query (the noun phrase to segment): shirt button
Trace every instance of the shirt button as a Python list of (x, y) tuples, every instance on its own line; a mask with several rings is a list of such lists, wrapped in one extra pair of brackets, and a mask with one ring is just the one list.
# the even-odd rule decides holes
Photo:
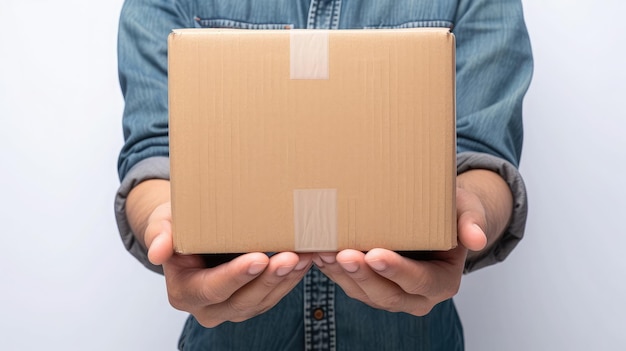
[(324, 318), (324, 310), (320, 308), (318, 308), (313, 311), (313, 315), (314, 319), (318, 320), (318, 321)]

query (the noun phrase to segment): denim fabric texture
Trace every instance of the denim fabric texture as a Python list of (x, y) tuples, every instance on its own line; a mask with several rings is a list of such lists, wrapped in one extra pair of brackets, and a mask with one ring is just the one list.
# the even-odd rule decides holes
[[(514, 214), (521, 226), (510, 230), (515, 232), (505, 250), (497, 251), (490, 260), (476, 265), (481, 267), (503, 259), (521, 236), (525, 219), (525, 190), (516, 168), (520, 161), (522, 142), (522, 101), (532, 76), (532, 55), (520, 0), (178, 0), (126, 0), (121, 14), (118, 47), (119, 78), (125, 101), (123, 124), (125, 144), (119, 156), (118, 169), (122, 185), (116, 201), (116, 212), (127, 248), (150, 268), (145, 259), (145, 248), (133, 241), (132, 234), (124, 224), (124, 199), (130, 188), (143, 179), (167, 177), (163, 159), (168, 157), (167, 37), (172, 29), (192, 27), (223, 27), (249, 29), (321, 28), (326, 29), (435, 27), (450, 27), (457, 38), (457, 150), (460, 155), (474, 155), (464, 158), (464, 169), (488, 167), (513, 180), (508, 180), (521, 212)], [(224, 323), (216, 328), (204, 329), (191, 316), (184, 327), (179, 347), (183, 350), (463, 350), (462, 327), (452, 300), (441, 302), (425, 318), (376, 310), (350, 298), (314, 267), (298, 286), (276, 306), (262, 315), (241, 323)], [(473, 160), (480, 161), (476, 167), (469, 163)]]
[(120, 155), (118, 166), (121, 179), (141, 160), (154, 156), (168, 156), (167, 91), (167, 36), (173, 28), (212, 26), (244, 28), (326, 28), (334, 29), (357, 28), (397, 28), (435, 26), (448, 26), (452, 28), (457, 40), (457, 152), (470, 151), (487, 153), (504, 159), (516, 166), (520, 160), (523, 133), (521, 113), (523, 97), (529, 85), (532, 72), (532, 60), (530, 44), (523, 18), (520, 0), (470, 0), (462, 1), (442, 0), (438, 1), (416, 0), (337, 0), (307, 1), (285, 0), (262, 1), (244, 0), (237, 1), (199, 0), (162, 1), (156, 0), (127, 0), (123, 6), (119, 35), (119, 67), (121, 88), (125, 98), (124, 125), (125, 144)]

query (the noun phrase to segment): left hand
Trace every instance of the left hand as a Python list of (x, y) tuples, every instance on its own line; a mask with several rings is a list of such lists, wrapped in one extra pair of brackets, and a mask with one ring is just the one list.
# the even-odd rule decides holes
[[(465, 182), (458, 182), (456, 199), (457, 203), (457, 228), (459, 245), (450, 251), (422, 252), (414, 253), (421, 259), (413, 259), (389, 250), (377, 248), (365, 253), (350, 249), (335, 253), (320, 253), (313, 260), (323, 273), (339, 285), (350, 297), (363, 302), (375, 308), (396, 312), (404, 312), (419, 316), (427, 315), (435, 305), (456, 295), (459, 289), (468, 249), (476, 251), (483, 249), (487, 244), (487, 236), (483, 228), (494, 228), (503, 229), (502, 225), (488, 225), (486, 206), (503, 199), (495, 196), (496, 192), (475, 191), (482, 188), (475, 183), (467, 187), (461, 186), (472, 179), (468, 177)], [(496, 186), (497, 191), (507, 190), (505, 199), (511, 200), (509, 188), (504, 183), (504, 188)], [(489, 218), (497, 222), (507, 219)], [(482, 181), (479, 172), (477, 180)], [(485, 200), (484, 196), (492, 196)]]

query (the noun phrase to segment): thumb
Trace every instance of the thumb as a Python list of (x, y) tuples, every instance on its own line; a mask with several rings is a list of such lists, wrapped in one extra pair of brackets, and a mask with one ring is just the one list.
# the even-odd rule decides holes
[(173, 243), (171, 226), (171, 222), (167, 220), (163, 220), (158, 223), (160, 227), (152, 239), (150, 243), (146, 243), (148, 246), (148, 258), (151, 263), (155, 265), (160, 265), (166, 262), (173, 254)]
[(148, 219), (143, 239), (148, 251), (148, 258), (151, 263), (155, 265), (160, 265), (167, 261), (173, 254), (172, 228), (171, 221), (171, 207), (169, 201), (156, 207), (151, 214)]
[(468, 249), (474, 251), (482, 250), (487, 244), (487, 237), (485, 233), (486, 217), (484, 208), (480, 200), (475, 194), (461, 189), (457, 189), (457, 232), (460, 243)]
[(486, 247), (487, 239), (486, 235), (480, 225), (473, 220), (470, 215), (460, 216), (458, 223), (458, 236), (459, 240), (463, 246), (470, 250), (475, 251), (479, 251)]

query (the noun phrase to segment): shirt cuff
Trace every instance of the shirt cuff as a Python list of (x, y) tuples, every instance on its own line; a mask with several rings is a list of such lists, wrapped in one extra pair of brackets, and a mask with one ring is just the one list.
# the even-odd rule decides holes
[(508, 185), (512, 193), (514, 202), (512, 215), (508, 226), (499, 240), (493, 244), (490, 248), (479, 256), (466, 260), (464, 273), (468, 273), (493, 264), (503, 261), (515, 247), (523, 237), (525, 228), (528, 209), (527, 204), (527, 195), (525, 186), (522, 178), (519, 172), (515, 166), (507, 161), (497, 157), (488, 154), (475, 152), (462, 152), (457, 155), (457, 175), (473, 169), (483, 169), (492, 171), (498, 173), (505, 181)]
[(162, 267), (154, 265), (149, 262), (145, 245), (136, 238), (131, 228), (126, 215), (126, 204), (127, 196), (134, 187), (145, 180), (154, 179), (164, 179), (169, 180), (169, 157), (150, 157), (139, 162), (131, 168), (122, 181), (115, 197), (115, 214), (118, 227), (123, 243), (127, 250), (147, 268), (157, 273), (163, 274)]

